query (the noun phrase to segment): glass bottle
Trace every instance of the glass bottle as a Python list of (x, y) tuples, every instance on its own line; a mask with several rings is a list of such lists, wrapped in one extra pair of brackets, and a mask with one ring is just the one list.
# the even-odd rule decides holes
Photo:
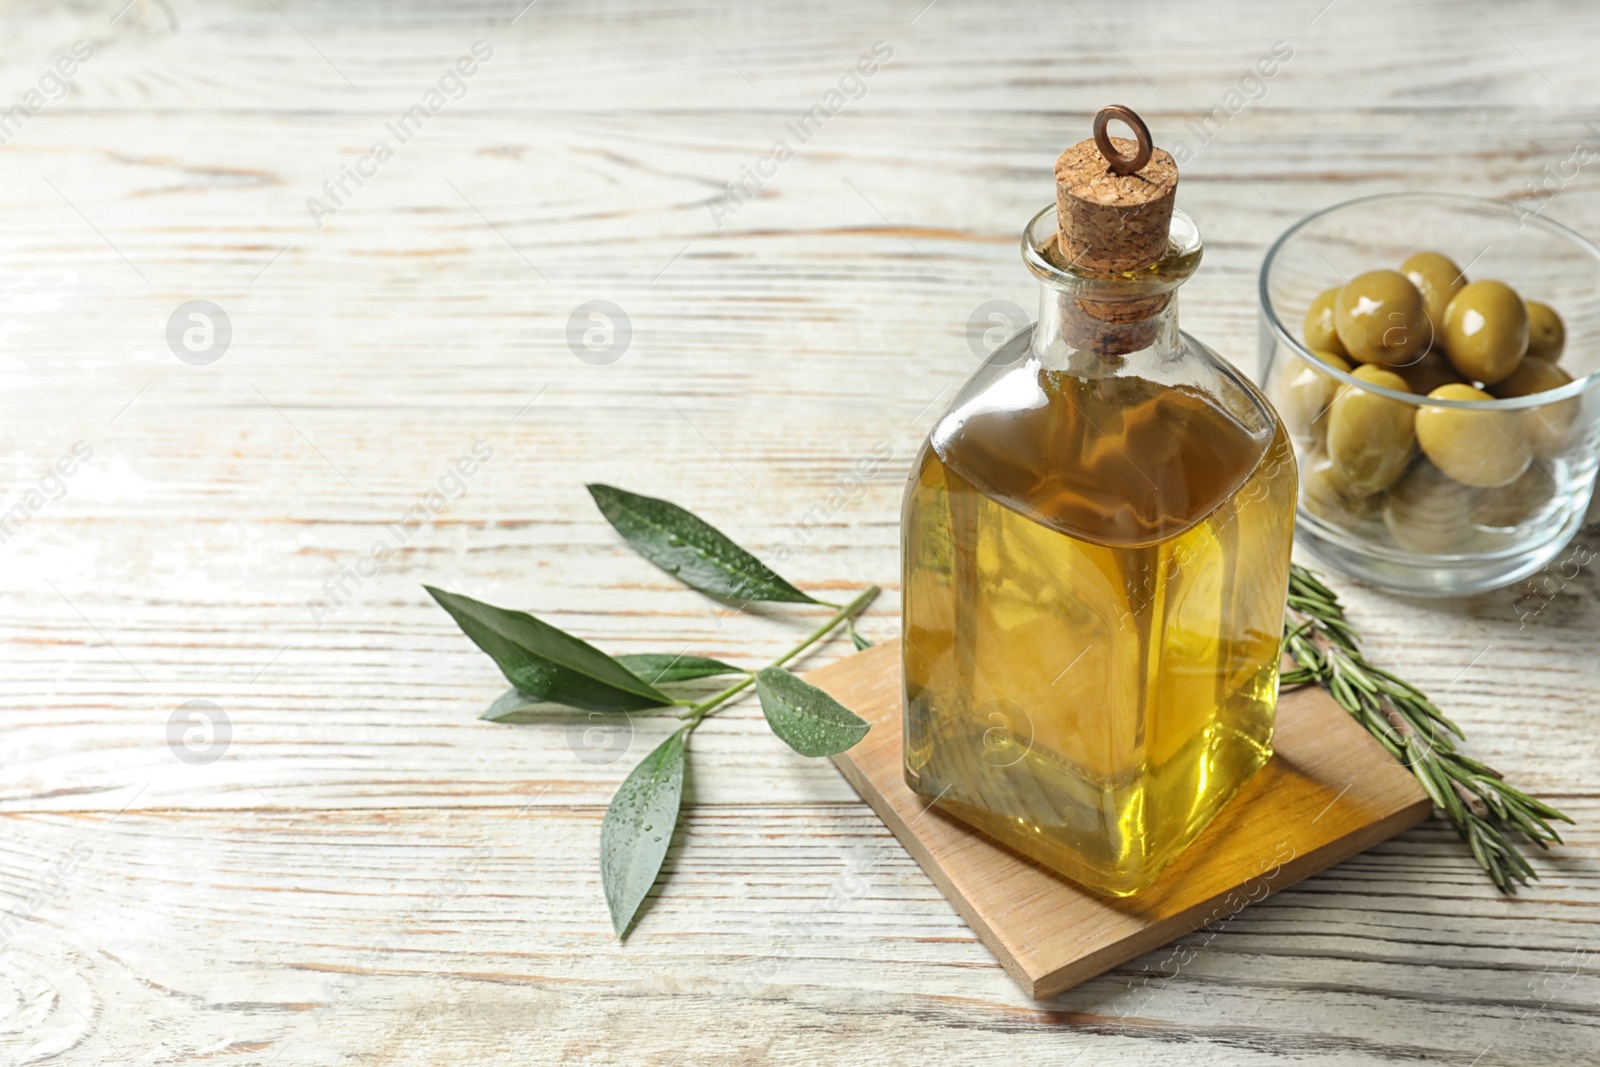
[(1256, 387), (1210, 349), (1178, 330), (1176, 290), (1198, 267), (1202, 250), (1198, 229), (1180, 212), (1173, 212), (1165, 255), (1138, 272), (1099, 273), (1070, 266), (1057, 248), (1054, 205), (1032, 219), (1021, 242), (1024, 261), (1041, 282), (1040, 320), (997, 349), (939, 418), (915, 462), (903, 505), (905, 778), (914, 791), (1005, 844), (1096, 891), (1122, 897), (1147, 888), (1270, 756), (1297, 477), (1291, 445), (1275, 412)]

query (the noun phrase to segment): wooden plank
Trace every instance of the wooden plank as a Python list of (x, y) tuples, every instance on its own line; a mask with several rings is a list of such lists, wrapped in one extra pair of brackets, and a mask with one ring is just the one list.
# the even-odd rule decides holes
[[(1179, 8), (1086, 0), (1069, 7), (1014, 1), (976, 8), (950, 3), (832, 0), (801, 6), (608, 0), (595, 4), (490, 0), (454, 5), (448, 16), (422, 2), (337, 4), (136, 0), (128, 12), (43, 10), (8, 20), (7, 75), (18, 92), (37, 79), (39, 68), (78, 38), (95, 43), (98, 53), (73, 79), (75, 94), (64, 106), (130, 111), (145, 107), (252, 110), (268, 106), (315, 115), (337, 110), (391, 117), (413, 102), (477, 39), (491, 43), (495, 55), (442, 112), (780, 109), (795, 115), (819, 102), (878, 40), (896, 53), (851, 108), (1049, 112), (1067, 106), (1090, 108), (1112, 95), (1141, 110), (1184, 107), (1197, 120), (1236, 91), (1246, 114), (1268, 109), (1323, 109), (1334, 103), (1421, 110), (1559, 103), (1593, 84), (1584, 34), (1592, 14), (1580, 0), (1538, 0), (1481, 12), (1444, 0), (1341, 0), (1332, 7), (1237, 0), (1208, 4), (1203, 18)], [(1294, 52), (1271, 79), (1240, 84), (1280, 41)]]
[[(489, 728), (472, 719), (497, 693), (498, 675), (420, 591), (446, 577), (474, 595), (530, 609), (615, 651), (694, 650), (759, 665), (793, 642), (804, 612), (727, 616), (632, 555), (596, 513), (580, 484), (597, 479), (659, 492), (703, 513), (766, 556), (789, 547), (785, 573), (828, 598), (876, 581), (887, 591), (865, 628), (876, 639), (896, 632), (900, 479), (940, 401), (976, 366), (964, 333), (972, 307), (995, 295), (1029, 307), (1034, 283), (1016, 263), (1016, 229), (1047, 181), (1053, 129), (1033, 116), (868, 116), (839, 130), (832, 157), (783, 172), (783, 195), (752, 205), (719, 234), (692, 197), (761, 130), (764, 116), (612, 117), (599, 140), (589, 119), (542, 115), (516, 124), (544, 153), (486, 156), (504, 130), (485, 115), (439, 129), (416, 166), (386, 173), (324, 231), (308, 230), (296, 213), (361, 124), (349, 117), (45, 115), (0, 156), (18, 210), (0, 218), (14, 260), (0, 266), (8, 359), (0, 362), (0, 468), (20, 491), (79, 438), (96, 450), (66, 491), (3, 545), (0, 640), (11, 661), (0, 718), (13, 742), (0, 768), (0, 806), (251, 806), (256, 785), (292, 805), (491, 804), (549, 772), (553, 797), (601, 803), (627, 764), (597, 767), (574, 758), (560, 729)], [(1212, 147), (1231, 177), (1194, 181), (1179, 193), (1212, 242), (1181, 312), (1188, 328), (1248, 368), (1254, 361), (1251, 269), (1286, 215), (1432, 167), (1460, 191), (1506, 193), (1564, 147), (1578, 113), (1521, 113), (1488, 129), (1474, 112), (1431, 115), (1420, 159), (1402, 135), (1415, 116), (1328, 111), (1317, 118), (1330, 143), (1303, 140), (1303, 116), (1264, 115)], [(1442, 699), (1468, 730), (1474, 751), (1543, 796), (1585, 792), (1588, 782), (1567, 763), (1536, 758), (1545, 746), (1581, 752), (1591, 731), (1600, 660), (1572, 654), (1572, 635), (1600, 627), (1600, 583), (1592, 568), (1570, 566), (1525, 586), (1442, 608), (1342, 586), (1379, 662), (1394, 666)], [(735, 709), (706, 743), (727, 754), (730, 772), (707, 782), (708, 799), (848, 797), (828, 768), (786, 762), (752, 709)], [(306, 608), (479, 439), (497, 450), (458, 498), (331, 616), (314, 620)], [(166, 350), (162, 327), (175, 304), (198, 294), (235, 309), (237, 349), (207, 368), (178, 363)], [(633, 312), (637, 350), (610, 367), (584, 365), (565, 348), (565, 315), (603, 288)], [(218, 702), (237, 722), (234, 756), (202, 771), (175, 762), (161, 741), (165, 717), (190, 698)], [(902, 189), (891, 218), (947, 217), (951, 234), (910, 237), (947, 277), (942, 279), (839, 178), (844, 173), (863, 190)], [(639, 216), (547, 220), (526, 201), (531, 188), (569, 205), (658, 190)], [(881, 439), (893, 457), (800, 540), (794, 529)], [(452, 174), (516, 244), (552, 270), (548, 289), (440, 177)], [(1600, 227), (1600, 191), (1575, 182), (1550, 211)], [(152, 278), (149, 289), (47, 184), (66, 192)], [(596, 279), (607, 260), (652, 263), (606, 290)], [(272, 176), (261, 184), (192, 178), (231, 165)], [(138, 145), (191, 145), (193, 158), (137, 156)], [(617, 193), (591, 194), (567, 173), (591, 159), (589, 175)], [(634, 157), (585, 151), (600, 143), (632, 146)], [(853, 212), (847, 228), (821, 226), (835, 208)], [(954, 214), (946, 188), (974, 190)], [(906, 180), (937, 165), (939, 183)]]
[[(599, 897), (594, 846), (604, 803), (663, 723), (645, 718), (617, 763), (585, 763), (559, 723), (497, 728), (473, 719), (502, 683), (418, 588), (439, 580), (543, 615), (618, 652), (691, 649), (757, 665), (782, 652), (814, 617), (802, 609), (724, 615), (620, 546), (578, 487), (595, 478), (661, 493), (699, 510), (769, 558), (879, 438), (896, 458), (861, 494), (816, 526), (781, 569), (829, 600), (872, 581), (886, 589), (865, 631), (877, 640), (896, 633), (898, 479), (944, 395), (973, 371), (966, 320), (987, 299), (1034, 305), (1035, 283), (1016, 263), (1019, 224), (1046, 200), (1054, 154), (1108, 98), (1141, 108), (1161, 141), (1185, 136), (1280, 38), (1296, 55), (1192, 160), (1179, 199), (1207, 236), (1206, 263), (1183, 293), (1184, 327), (1248, 369), (1255, 360), (1254, 268), (1287, 219), (1357, 193), (1425, 186), (1511, 199), (1593, 137), (1595, 8), (1580, 0), (1160, 4), (825, 0), (820, 5), (474, 0), (465, 3), (281, 0), (24, 0), (0, 13), (0, 102), (15, 102), (76, 39), (97, 53), (0, 151), (0, 470), (7, 506), (77, 439), (96, 456), (0, 553), (0, 911), (27, 910), (26, 929), (0, 948), (0, 1061), (273, 1064), (955, 1062), (1012, 1067), (1020, 1056), (1119, 1065), (1580, 1062), (1600, 1041), (1596, 713), (1600, 577), (1572, 562), (1520, 587), (1456, 603), (1412, 602), (1338, 582), (1374, 659), (1423, 684), (1467, 730), (1470, 750), (1580, 819), (1517, 901), (1496, 895), (1448, 828), (1433, 820), (1237, 915), (1041, 1003), (1030, 1003), (832, 766), (788, 753), (745, 702), (700, 729), (684, 844), (634, 937), (618, 946)], [(476, 38), (497, 50), (471, 84), (319, 230), (305, 204)], [(337, 615), (314, 624), (304, 605), (480, 437), (498, 456)], [(707, 205), (879, 38), (896, 58), (745, 206), (718, 227)], [(223, 303), (238, 330), (233, 351), (207, 368), (178, 363), (162, 337), (173, 307), (197, 296)], [(234, 717), (233, 748), (209, 767), (178, 762), (164, 741), (168, 715), (193, 698), (213, 699)], [(635, 346), (614, 366), (581, 364), (564, 340), (571, 310), (598, 295), (628, 309)], [(1559, 190), (1548, 214), (1600, 233), (1600, 190), (1588, 166)], [(51, 864), (75, 844), (94, 848), (64, 893), (29, 911)], [(478, 841), (496, 854), (445, 908), (423, 908)]]
[[(263, 805), (255, 810), (0, 814), (0, 908), (26, 917), (0, 949), (0, 1049), (25, 1064), (36, 1042), (67, 1064), (366, 1064), (675, 1062), (686, 1049), (713, 1064), (894, 1063), (960, 1055), (962, 1063), (1001, 1067), (1024, 1049), (1055, 1059), (1135, 1064), (1468, 1063), (1488, 1045), (1497, 1064), (1579, 1063), (1600, 1041), (1600, 978), (1584, 960), (1595, 930), (1579, 916), (1600, 901), (1600, 878), (1586, 859), (1545, 865), (1548, 881), (1517, 902), (1507, 901), (1461, 863), (1453, 833), (1433, 822), (1044, 1003), (1029, 1001), (865, 804), (691, 805), (667, 876), (626, 944), (612, 936), (600, 891), (597, 848), (602, 806), (297, 811)], [(1600, 802), (1575, 804), (1574, 857), (1600, 848)], [(88, 851), (57, 892), (45, 879), (60, 858)]]
[(1433, 805), (1415, 780), (1321, 690), (1310, 688), (1287, 692), (1279, 701), (1272, 760), (1248, 781), (1188, 850), (1143, 891), (1123, 900), (1100, 896), (1011, 851), (913, 793), (903, 780), (903, 690), (900, 643), (893, 640), (812, 672), (807, 677), (873, 725), (865, 740), (832, 759), (864, 800), (872, 806), (1029, 996), (1046, 999), (1182, 935), (1224, 920), (1251, 904), (1387, 839), (1428, 817)]

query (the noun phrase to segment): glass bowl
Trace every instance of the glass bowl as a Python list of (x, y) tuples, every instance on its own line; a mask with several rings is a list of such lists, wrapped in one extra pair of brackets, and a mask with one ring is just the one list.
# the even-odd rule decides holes
[[(1360, 197), (1314, 213), (1285, 230), (1265, 256), (1260, 275), (1260, 380), (1293, 438), (1301, 475), (1296, 539), (1333, 568), (1390, 590), (1415, 595), (1466, 595), (1504, 586), (1538, 571), (1558, 554), (1582, 524), (1592, 492), (1600, 446), (1600, 249), (1571, 229), (1512, 205), (1461, 195), (1405, 193)], [(1524, 298), (1551, 305), (1565, 322), (1566, 343), (1557, 365), (1574, 380), (1553, 390), (1491, 401), (1437, 400), (1368, 383), (1313, 356), (1302, 338), (1303, 320), (1315, 296), (1369, 270), (1396, 269), (1411, 253), (1439, 251), (1463, 267), (1468, 280), (1504, 280)], [(1433, 424), (1461, 428), (1461, 441), (1478, 441), (1478, 466), (1455, 476), (1489, 485), (1458, 482), (1415, 445), (1378, 472), (1352, 475), (1362, 440), (1403, 439), (1393, 427), (1415, 427), (1419, 411)], [(1386, 488), (1367, 492), (1391, 470), (1398, 472)], [(1436, 447), (1440, 464), (1451, 470), (1450, 456)], [(1329, 449), (1329, 425), (1335, 426), (1333, 453)]]

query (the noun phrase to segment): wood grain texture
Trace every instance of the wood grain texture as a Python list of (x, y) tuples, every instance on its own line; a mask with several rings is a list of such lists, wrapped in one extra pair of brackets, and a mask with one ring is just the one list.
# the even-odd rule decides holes
[(1211, 930), (1248, 906), (1412, 827), (1430, 815), (1433, 806), (1417, 782), (1319, 688), (1296, 689), (1280, 698), (1273, 738), (1274, 757), (1245, 784), (1187, 851), (1131, 898), (1113, 900), (1085, 890), (967, 826), (906, 786), (904, 770), (904, 693), (900, 641), (888, 642), (809, 673), (808, 678), (873, 726), (863, 742), (831, 758), (861, 797), (875, 810), (1029, 997), (1047, 999), (1183, 935)]
[[(967, 320), (983, 301), (1035, 302), (1015, 244), (1023, 222), (1050, 199), (1050, 163), (1108, 100), (1138, 108), (1167, 147), (1214, 110), (1279, 39), (1295, 54), (1186, 164), (1178, 202), (1206, 234), (1206, 261), (1182, 295), (1184, 326), (1249, 370), (1255, 348), (1254, 273), (1267, 244), (1295, 216), (1357, 193), (1425, 186), (1511, 199), (1593, 137), (1598, 13), (1585, 2), (1073, 3), (577, 4), (134, 0), (0, 4), (0, 102), (17, 101), (76, 40), (96, 54), (0, 147), (0, 511), (8, 510), (80, 439), (95, 453), (0, 549), (0, 907), (22, 918), (0, 947), (0, 1063), (1015, 1063), (1020, 1056), (1104, 1064), (1600, 1063), (1599, 731), (1600, 580), (1582, 555), (1517, 588), (1457, 602), (1412, 602), (1338, 582), (1375, 658), (1424, 685), (1468, 732), (1471, 751), (1581, 820), (1519, 900), (1498, 898), (1446, 828), (1430, 822), (1180, 943), (1193, 958), (1156, 951), (1040, 1006), (1023, 999), (937, 890), (827, 762), (794, 757), (744, 702), (699, 730), (682, 849), (625, 948), (608, 933), (595, 849), (605, 800), (667, 724), (638, 716), (627, 749), (604, 763), (563, 722), (503, 728), (474, 719), (503, 683), (419, 588), (424, 580), (537, 613), (614, 651), (692, 651), (759, 665), (824, 614), (788, 608), (732, 616), (672, 582), (621, 545), (580, 487), (600, 479), (689, 505), (829, 600), (876, 581), (886, 592), (863, 627), (876, 640), (896, 633), (899, 486), (935, 410), (976, 367)], [(306, 207), (478, 39), (495, 56), (319, 228)], [(880, 39), (895, 57), (736, 213), (714, 220), (710, 204)], [(329, 616), (307, 609), (480, 440), (495, 449), (464, 490)], [(218, 302), (234, 323), (232, 348), (208, 367), (179, 363), (164, 341), (169, 315), (196, 297)], [(226, 757), (203, 767), (178, 761), (165, 741), (169, 716), (196, 698), (216, 702), (234, 725)], [(599, 297), (626, 309), (633, 345), (611, 366), (581, 363), (565, 340), (573, 309)], [(1546, 214), (1600, 234), (1600, 187), (1588, 167), (1558, 190)], [(859, 488), (850, 471), (882, 441), (893, 455)]]

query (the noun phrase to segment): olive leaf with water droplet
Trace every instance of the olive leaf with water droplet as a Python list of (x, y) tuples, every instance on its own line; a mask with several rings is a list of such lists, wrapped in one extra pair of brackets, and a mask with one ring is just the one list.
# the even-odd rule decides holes
[(615, 660), (640, 679), (652, 685), (685, 681), (747, 672), (743, 669), (711, 658), (681, 654), (639, 653), (618, 655)]
[(773, 732), (799, 753), (806, 756), (830, 756), (848, 749), (862, 739), (871, 726), (822, 690), (806, 682), (780, 667), (766, 667), (756, 673), (755, 682), (764, 714)]
[(674, 732), (633, 769), (613, 797), (601, 824), (600, 861), (603, 888), (614, 931), (620, 939), (624, 937), (662, 867), (679, 814), (685, 774), (686, 744), (692, 723)]
[(512, 687), (495, 700), (479, 715), (480, 719), (505, 723), (523, 723), (543, 721), (563, 711), (570, 713), (570, 709), (541, 700)]
[(739, 602), (762, 601), (818, 603), (704, 520), (669, 501), (637, 494), (602, 484), (586, 486), (602, 514), (630, 545), (643, 556), (694, 589), (722, 599)]
[[(749, 673), (742, 668), (710, 658), (682, 654), (641, 653), (619, 655), (611, 658), (649, 685), (680, 682), (724, 675)], [(503, 723), (520, 724), (543, 722), (568, 716), (573, 711), (572, 707), (542, 699), (511, 687), (480, 713), (479, 719)], [(665, 711), (676, 705), (666, 705), (661, 710)]]
[(668, 714), (678, 710), (679, 704), (630, 712), (597, 712), (592, 709), (582, 709), (537, 698), (512, 687), (506, 690), (478, 715), (481, 720), (505, 724), (531, 724), (555, 722), (568, 722), (585, 714), (591, 717), (600, 714), (633, 715)]
[(434, 599), (449, 613), (466, 635), (494, 660), (515, 689), (533, 698), (588, 710), (609, 711), (632, 711), (671, 705), (674, 699), (664, 694), (599, 649), (526, 613), (500, 608), (468, 597), (425, 586)]

